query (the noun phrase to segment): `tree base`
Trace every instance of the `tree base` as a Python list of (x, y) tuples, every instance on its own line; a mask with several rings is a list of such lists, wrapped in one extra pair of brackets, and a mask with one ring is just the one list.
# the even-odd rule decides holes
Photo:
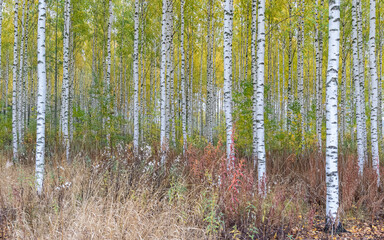
[(343, 233), (347, 233), (350, 232), (346, 230), (343, 226), (341, 222), (338, 222), (337, 227), (336, 224), (331, 224), (330, 221), (327, 221), (325, 226), (324, 228), (324, 232), (328, 233), (337, 234)]

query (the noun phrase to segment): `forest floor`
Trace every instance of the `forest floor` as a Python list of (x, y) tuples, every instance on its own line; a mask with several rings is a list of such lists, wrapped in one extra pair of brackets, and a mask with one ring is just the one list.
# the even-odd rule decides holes
[(324, 218), (319, 218), (315, 220), (312, 227), (304, 227), (300, 228), (296, 227), (291, 230), (293, 239), (349, 239), (353, 240), (358, 239), (368, 239), (375, 240), (384, 239), (384, 223), (383, 219), (369, 220), (358, 220), (354, 217), (348, 218), (344, 218), (343, 221), (344, 227), (348, 232), (332, 235), (323, 231), (325, 223)]
[[(238, 173), (229, 183), (224, 192), (215, 183), (215, 176), (220, 168), (217, 164), (222, 154), (217, 147), (200, 151), (194, 150), (188, 152), (188, 164), (182, 162), (178, 156), (170, 156), (171, 162), (167, 162), (168, 170), (162, 172), (157, 168), (155, 158), (148, 156), (143, 160), (147, 163), (137, 165), (131, 161), (129, 151), (123, 150), (118, 151), (112, 161), (108, 161), (105, 155), (76, 155), (71, 165), (65, 164), (62, 156), (51, 156), (47, 161), (43, 195), (38, 197), (34, 188), (34, 172), (33, 157), (25, 158), (21, 164), (6, 167), (6, 161), (9, 156), (0, 155), (0, 239), (246, 239), (384, 239), (384, 210), (383, 205), (384, 195), (382, 190), (375, 190), (373, 180), (367, 172), (367, 177), (357, 184), (355, 168), (350, 164), (355, 158), (345, 158), (340, 163), (345, 170), (341, 170), (342, 220), (344, 228), (349, 232), (334, 235), (324, 232), (324, 203), (325, 185), (323, 177), (313, 177), (323, 174), (313, 174), (323, 170), (321, 161), (316, 165), (313, 158), (306, 159), (308, 166), (301, 166), (298, 159), (295, 164), (285, 157), (270, 157), (274, 165), (270, 166), (272, 178), (270, 182), (271, 188), (266, 199), (260, 199), (247, 188), (244, 168), (240, 164)], [(282, 169), (294, 169), (294, 173), (281, 172), (277, 169), (278, 164)], [(276, 162), (282, 159), (292, 165), (280, 165)], [(226, 184), (225, 178), (221, 178), (222, 184)]]

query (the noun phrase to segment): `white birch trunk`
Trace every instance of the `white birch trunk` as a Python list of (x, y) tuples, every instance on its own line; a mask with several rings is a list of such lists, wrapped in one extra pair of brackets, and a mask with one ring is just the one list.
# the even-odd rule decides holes
[(162, 25), (161, 48), (161, 55), (160, 78), (160, 136), (161, 158), (161, 164), (164, 165), (166, 158), (166, 151), (168, 147), (168, 140), (166, 134), (166, 76), (166, 68), (167, 48), (168, 30), (167, 32), (168, 26), (167, 28), (168, 23), (167, 18), (168, 11), (167, 9), (169, 5), (168, 0), (163, 0), (162, 13)]
[(112, 105), (112, 101), (110, 95), (111, 89), (110, 85), (111, 77), (111, 34), (113, 14), (112, 10), (112, 0), (109, 0), (109, 15), (107, 29), (107, 46), (106, 67), (106, 73), (105, 77), (106, 83), (105, 89), (106, 93), (107, 105), (107, 118), (106, 122), (107, 132), (107, 143), (108, 149), (109, 151), (111, 147), (110, 144), (110, 136), (111, 126), (110, 119), (111, 111), (113, 110)]
[(184, 38), (184, 12), (185, 0), (181, 0), (180, 19), (181, 23), (180, 30), (180, 42), (181, 62), (180, 78), (181, 84), (182, 104), (182, 122), (183, 142), (183, 152), (185, 155), (187, 148), (187, 142), (186, 121), (186, 99), (185, 78), (185, 59)]
[(134, 120), (134, 130), (133, 141), (134, 153), (136, 157), (138, 156), (139, 142), (139, 113), (138, 109), (139, 107), (138, 102), (139, 92), (138, 94), (139, 79), (138, 58), (138, 52), (139, 30), (139, 0), (135, 0), (134, 26), (134, 41), (133, 52), (133, 69), (134, 91), (134, 114), (133, 112)]
[[(290, 29), (288, 36), (289, 37), (288, 56), (288, 75), (287, 94), (287, 126), (288, 132), (291, 132), (292, 119), (293, 111), (292, 113), (293, 94), (294, 96), (292, 89), (292, 66), (293, 62), (292, 45), (293, 34)], [(291, 19), (292, 13), (292, 7), (290, 3), (289, 6), (289, 16), (290, 20), (289, 22), (289, 26), (292, 27), (292, 23)]]
[(258, 155), (257, 153), (258, 161), (258, 176), (259, 190), (265, 193), (266, 187), (266, 163), (264, 133), (264, 73), (265, 43), (265, 0), (259, 0), (258, 9), (258, 18), (257, 51), (257, 104), (256, 115), (257, 129), (257, 133)]
[(303, 151), (304, 149), (305, 139), (304, 135), (305, 131), (304, 127), (304, 88), (303, 84), (304, 76), (304, 64), (303, 59), (304, 37), (304, 19), (303, 21), (304, 15), (304, 0), (301, 0), (300, 6), (299, 7), (303, 9), (301, 11), (300, 9), (299, 21), (298, 26), (299, 24), (297, 35), (297, 66), (298, 88), (298, 93), (300, 113), (301, 125), (301, 144)]
[(63, 36), (64, 34), (63, 45), (63, 72), (62, 95), (61, 118), (63, 144), (64, 144), (66, 155), (66, 159), (68, 163), (69, 161), (69, 103), (69, 48), (69, 35), (70, 13), (70, 0), (66, 0), (64, 8), (64, 31)]
[(173, 103), (173, 98), (174, 84), (173, 80), (174, 78), (173, 61), (174, 56), (173, 37), (173, 9), (172, 4), (171, 2), (168, 8), (168, 37), (167, 70), (166, 78), (167, 80), (167, 130), (166, 135), (169, 140), (169, 143), (172, 144), (174, 140), (173, 136), (172, 135), (174, 127)]
[[(25, 47), (21, 50), (24, 51), (24, 60), (22, 73), (23, 91), (22, 113), (22, 139), (24, 139), (25, 132), (28, 126), (29, 119), (28, 118), (27, 107), (27, 103), (29, 103), (28, 94), (28, 89), (29, 85), (28, 80), (28, 70), (27, 72), (28, 66), (28, 54), (27, 56), (28, 50), (28, 34), (25, 34), (24, 46)], [(25, 24), (25, 32), (28, 33), (29, 29), (28, 30), (29, 20), (30, 22), (29, 16), (30, 6), (31, 2), (28, 0), (27, 3), (26, 19)]]
[(338, 93), (337, 88), (338, 76), (339, 58), (340, 24), (340, 0), (329, 0), (329, 37), (328, 60), (327, 78), (326, 87), (326, 184), (327, 188), (326, 205), (326, 226), (332, 228), (339, 225), (338, 213), (339, 203), (339, 188), (338, 165), (338, 120), (337, 107)]
[[(323, 50), (322, 33), (320, 22), (322, 21), (322, 16), (320, 12), (320, 15), (316, 9), (316, 21), (317, 19), (316, 28), (316, 36), (315, 40), (316, 48), (315, 46), (316, 58), (316, 96), (317, 94), (316, 101), (316, 120), (317, 142), (320, 153), (322, 150), (322, 121), (323, 115), (322, 111), (323, 107), (322, 103), (323, 99), (322, 92), (323, 92), (322, 87), (323, 83), (322, 76), (322, 60), (323, 62), (322, 54)], [(320, 1), (320, 6), (319, 6), (318, 0), (316, 2), (317, 7), (323, 6), (323, 0)]]
[(257, 165), (257, 153), (258, 149), (257, 140), (257, 116), (256, 112), (257, 106), (257, 69), (256, 54), (256, 50), (257, 32), (256, 34), (257, 28), (257, 0), (252, 0), (252, 32), (251, 30), (252, 36), (251, 44), (252, 64), (251, 72), (252, 74), (253, 96), (252, 98), (253, 102), (253, 159), (254, 169), (256, 169)]
[(363, 32), (362, 27), (362, 19), (361, 4), (362, 6), (361, 0), (357, 0), (357, 9), (356, 7), (357, 15), (357, 33), (358, 31), (357, 38), (358, 42), (359, 60), (359, 71), (360, 93), (361, 97), (360, 102), (361, 109), (362, 127), (362, 135), (364, 151), (364, 161), (365, 163), (368, 159), (367, 147), (367, 134), (366, 117), (365, 94), (365, 59), (363, 51), (363, 41), (362, 36)]
[(18, 138), (19, 148), (20, 150), (23, 146), (23, 127), (24, 129), (23, 122), (24, 124), (23, 117), (23, 105), (25, 82), (23, 82), (24, 76), (23, 78), (24, 72), (24, 55), (25, 33), (25, 9), (26, 1), (24, 1), (22, 10), (21, 27), (21, 33), (20, 54), (20, 59), (18, 77), (18, 97), (17, 104), (18, 132)]
[(353, 76), (355, 89), (356, 105), (356, 123), (357, 127), (356, 131), (357, 151), (358, 158), (359, 174), (362, 175), (364, 166), (364, 155), (363, 136), (362, 113), (361, 108), (362, 110), (361, 103), (362, 103), (361, 98), (362, 98), (360, 89), (359, 72), (359, 60), (358, 43), (357, 34), (358, 36), (357, 13), (357, 0), (352, 0), (352, 39), (353, 61)]
[(226, 122), (226, 142), (227, 164), (227, 168), (230, 166), (232, 158), (234, 155), (232, 143), (232, 135), (233, 131), (232, 120), (232, 51), (233, 29), (233, 0), (225, 0), (224, 7), (224, 107)]
[(12, 87), (13, 85), (12, 96), (12, 124), (13, 146), (13, 161), (17, 161), (18, 159), (18, 129), (17, 108), (17, 92), (18, 72), (17, 68), (18, 56), (18, 7), (19, 1), (15, 0), (14, 15), (14, 47), (13, 68), (13, 80)]
[(377, 175), (377, 185), (381, 184), (380, 183), (379, 155), (378, 136), (378, 126), (377, 128), (378, 120), (378, 81), (376, 61), (376, 56), (375, 52), (376, 48), (375, 38), (376, 28), (376, 4), (375, 0), (370, 0), (370, 17), (369, 40), (369, 57), (371, 80), (371, 87), (372, 85), (371, 94), (371, 140), (372, 162), (373, 168)]
[(39, 0), (38, 7), (38, 25), (37, 48), (37, 53), (38, 63), (37, 67), (38, 77), (37, 117), (37, 126), (36, 149), (36, 189), (38, 194), (41, 195), (43, 190), (44, 173), (44, 169), (45, 137), (45, 114), (46, 92), (46, 72), (45, 49), (45, 41), (46, 11), (46, 0)]

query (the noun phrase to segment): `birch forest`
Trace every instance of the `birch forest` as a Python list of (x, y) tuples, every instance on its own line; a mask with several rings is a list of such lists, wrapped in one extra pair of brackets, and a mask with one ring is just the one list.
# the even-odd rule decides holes
[(384, 99), (383, 94), (384, 0), (71, 0), (0, 0), (0, 239), (384, 239), (384, 161)]

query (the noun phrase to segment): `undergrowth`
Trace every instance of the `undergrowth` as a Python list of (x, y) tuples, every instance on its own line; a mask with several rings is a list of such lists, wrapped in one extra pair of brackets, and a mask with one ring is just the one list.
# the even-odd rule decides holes
[[(47, 156), (46, 171), (43, 196), (39, 198), (34, 191), (34, 172), (33, 155), (25, 155), (21, 162), (10, 167), (5, 164), (10, 154), (3, 154), (1, 159), (0, 198), (0, 214), (6, 221), (7, 232), (11, 239), (273, 239), (291, 239), (294, 233), (294, 229), (311, 226), (316, 219), (325, 217), (325, 167), (324, 156), (315, 151), (297, 155), (282, 151), (268, 152), (267, 171), (267, 197), (258, 194), (256, 176), (250, 161), (234, 156), (228, 169), (222, 145), (218, 142), (217, 146), (209, 145), (203, 149), (190, 146), (184, 158), (175, 152), (169, 152), (165, 168), (159, 165), (160, 156), (156, 148), (147, 147), (141, 150), (140, 159), (134, 159), (131, 145), (119, 145), (109, 154), (104, 151), (80, 152), (74, 157), (71, 165), (67, 165), (61, 152)], [(354, 155), (340, 156), (339, 168), (341, 184), (341, 217), (352, 215), (364, 219), (384, 218), (382, 208), (384, 196), (382, 190), (376, 188), (374, 172), (367, 167), (362, 179), (358, 178), (357, 161)]]

